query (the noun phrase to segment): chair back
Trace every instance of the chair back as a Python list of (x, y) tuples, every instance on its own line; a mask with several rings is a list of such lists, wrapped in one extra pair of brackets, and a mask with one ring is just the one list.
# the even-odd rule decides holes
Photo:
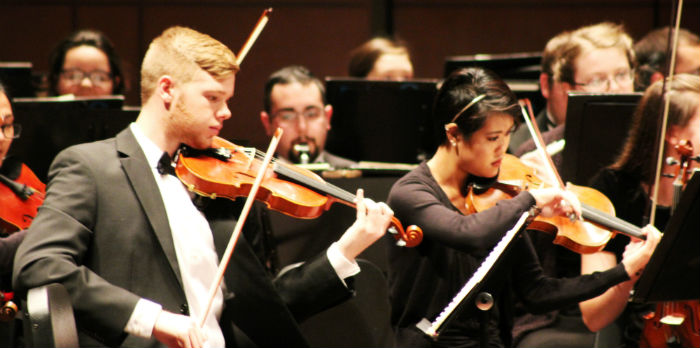
[(64, 286), (56, 282), (29, 290), (26, 301), (23, 301), (25, 347), (79, 347), (78, 338), (71, 300)]

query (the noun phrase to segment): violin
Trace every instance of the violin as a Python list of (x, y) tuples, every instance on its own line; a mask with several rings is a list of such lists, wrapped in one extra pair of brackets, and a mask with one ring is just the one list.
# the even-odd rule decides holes
[[(570, 185), (566, 188), (576, 195), (581, 203), (583, 221), (564, 216), (556, 216), (547, 218), (538, 216), (528, 225), (528, 229), (536, 230), (554, 235), (554, 243), (561, 245), (577, 253), (592, 253), (602, 250), (614, 234), (619, 232), (640, 239), (645, 239), (640, 228), (630, 223), (615, 217), (614, 207), (610, 200), (600, 192), (592, 188), (574, 185)], [(536, 176), (534, 170), (520, 161), (517, 157), (505, 153), (497, 179), (493, 184), (484, 187), (474, 184), (470, 184), (466, 198), (466, 207), (468, 212), (473, 213), (480, 212), (496, 205), (499, 201), (512, 198), (522, 191), (547, 186), (544, 182)]]
[[(647, 316), (640, 340), (640, 347), (668, 347), (674, 344), (685, 347), (700, 347), (700, 300), (691, 300), (689, 301), (669, 301), (661, 302), (656, 305), (655, 311)], [(693, 144), (688, 140), (682, 140), (674, 147), (680, 158), (672, 164), (678, 165), (673, 185), (674, 189), (672, 211), (674, 211), (680, 199), (680, 195), (687, 182), (691, 168), (690, 162), (699, 158), (693, 157)]]
[[(190, 191), (212, 198), (223, 197), (231, 199), (248, 195), (261, 165), (260, 154), (257, 150), (239, 146), (215, 136), (212, 149), (200, 150), (184, 147), (179, 151), (175, 171), (177, 175)], [(354, 208), (355, 195), (324, 181), (321, 177), (308, 170), (276, 160), (269, 168), (255, 197), (256, 200), (263, 202), (271, 209), (296, 218), (311, 219), (316, 218), (329, 209), (332, 203), (338, 202)], [(393, 216), (389, 232), (393, 234), (399, 246), (414, 247), (422, 241), (422, 230), (414, 225), (404, 229), (400, 221)]]
[[(45, 191), (45, 186), (26, 165), (21, 164), (20, 170), (20, 174), (15, 181), (1, 174), (0, 175), (0, 215), (0, 237), (4, 237), (10, 234), (29, 227), (34, 217), (36, 216), (38, 207), (43, 203)], [(14, 318), (18, 310), (17, 306), (13, 301), (13, 292), (8, 292), (0, 291), (0, 321), (9, 321)]]
[(0, 206), (3, 207), (0, 211), (0, 233), (4, 235), (28, 228), (36, 214), (39, 206), (43, 203), (45, 192), (45, 186), (26, 165), (21, 164), (20, 174), (17, 179), (13, 180), (1, 174), (0, 175)]

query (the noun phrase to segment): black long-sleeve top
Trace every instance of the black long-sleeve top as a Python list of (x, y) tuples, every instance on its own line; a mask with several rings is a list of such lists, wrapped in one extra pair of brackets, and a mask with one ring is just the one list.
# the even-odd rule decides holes
[[(387, 201), (403, 225), (417, 224), (424, 232), (423, 242), (415, 248), (389, 248), (389, 280), (392, 308), (392, 324), (396, 331), (398, 346), (426, 346), (478, 347), (480, 335), (478, 310), (472, 304), (466, 304), (449, 323), (436, 341), (431, 340), (414, 326), (423, 318), (433, 321), (472, 275), (495, 245), (516, 222), (518, 218), (534, 204), (534, 198), (525, 191), (512, 199), (499, 202), (495, 207), (475, 214), (463, 215), (450, 201), (433, 177), (425, 162), (395, 183)], [(508, 252), (496, 266), (482, 288), (494, 296), (495, 305), (490, 312), (486, 333), (490, 346), (510, 346), (512, 341), (511, 332), (513, 316), (513, 292), (523, 301), (531, 312), (543, 312), (599, 295), (613, 285), (629, 279), (621, 264), (611, 270), (567, 279), (548, 278), (544, 275), (529, 237), (521, 232)]]
[[(638, 226), (643, 226), (648, 220), (644, 215), (650, 200), (649, 196), (643, 188), (639, 176), (635, 173), (629, 173), (619, 170), (603, 168), (590, 180), (590, 186), (598, 190), (612, 201), (617, 217)], [(622, 330), (623, 342), (624, 347), (637, 347), (645, 324), (644, 316), (654, 310), (655, 304), (631, 302), (627, 304), (623, 312), (616, 321)], [(614, 253), (619, 261), (621, 258), (626, 246), (631, 239), (623, 234), (616, 234), (607, 244), (605, 250)], [(663, 231), (670, 218), (670, 207), (656, 206), (655, 226)]]

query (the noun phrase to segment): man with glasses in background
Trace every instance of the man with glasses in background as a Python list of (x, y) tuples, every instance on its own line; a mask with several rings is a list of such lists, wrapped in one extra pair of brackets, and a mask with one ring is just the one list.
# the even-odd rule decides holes
[(278, 127), (282, 128), (284, 132), (277, 148), (277, 155), (281, 158), (291, 162), (304, 164), (315, 163), (328, 163), (331, 168), (348, 168), (356, 166), (356, 162), (332, 154), (324, 150), (327, 134), (330, 129), (330, 122), (333, 111), (332, 106), (325, 104), (325, 88), (322, 82), (303, 66), (288, 66), (273, 73), (265, 84), (264, 93), (264, 110), (260, 112), (260, 117), (267, 134), (271, 136)]
[[(633, 82), (635, 59), (632, 39), (624, 30), (622, 26), (607, 22), (582, 27), (573, 31), (565, 31), (555, 36), (546, 44), (542, 58), (540, 81), (541, 92), (546, 101), (546, 107), (536, 117), (538, 127), (543, 133), (545, 144), (560, 143), (564, 135), (564, 125), (566, 120), (568, 96), (568, 92), (591, 92), (628, 93), (633, 92)], [(511, 136), (510, 152), (518, 156), (531, 152), (535, 147), (527, 127), (523, 125)], [(552, 157), (557, 168), (561, 163), (561, 154)], [(530, 155), (523, 158), (527, 160), (535, 156)]]
[[(557, 34), (548, 42), (543, 53), (540, 80), (541, 92), (547, 101), (545, 109), (536, 118), (545, 143), (562, 149), (569, 92), (633, 93), (635, 57), (632, 38), (624, 31), (623, 26), (604, 22)], [(578, 305), (539, 315), (533, 315), (517, 308), (513, 335), (517, 347), (593, 347), (596, 333), (590, 332), (584, 323)], [(552, 243), (553, 236), (533, 231), (530, 235), (546, 274), (555, 277), (577, 277), (581, 272), (580, 255)], [(543, 167), (535, 151), (535, 146), (526, 126), (522, 125), (512, 136), (510, 150), (541, 173)], [(551, 157), (558, 170), (562, 162), (562, 152), (560, 151)]]

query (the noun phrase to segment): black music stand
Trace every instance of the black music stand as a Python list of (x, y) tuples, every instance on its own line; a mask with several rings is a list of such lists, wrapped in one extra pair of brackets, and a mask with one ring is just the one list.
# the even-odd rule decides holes
[(135, 120), (139, 110), (122, 110), (124, 96), (119, 96), (94, 98), (81, 98), (73, 100), (64, 100), (57, 98), (15, 98), (13, 105), (16, 122), (22, 125), (22, 135), (14, 141), (10, 150), (11, 154), (15, 155), (35, 172), (39, 179), (45, 182), (48, 173), (48, 169), (55, 156), (63, 149), (73, 145), (112, 137)]
[(10, 96), (14, 98), (19, 97), (35, 97), (35, 87), (33, 83), (32, 70), (32, 62), (0, 62), (0, 79), (7, 89)]
[(489, 69), (495, 72), (503, 79), (530, 80), (538, 80), (540, 73), (540, 67), (542, 55), (540, 52), (525, 52), (523, 53), (497, 54), (484, 54), (453, 56), (446, 56), (444, 76), (446, 77), (453, 71), (464, 67), (477, 66)]
[(561, 174), (562, 179), (579, 185), (588, 185), (590, 179), (602, 168), (613, 163), (622, 148), (627, 137), (634, 111), (642, 93), (618, 94), (580, 93), (569, 93), (568, 98), (566, 125), (564, 138), (566, 142), (562, 155)]
[(446, 77), (455, 70), (468, 67), (480, 67), (488, 69), (494, 72), (506, 82), (510, 88), (516, 95), (519, 100), (525, 98), (530, 99), (535, 115), (543, 108), (546, 103), (540, 92), (539, 82), (541, 59), (542, 55), (541, 52), (523, 52), (521, 53), (495, 54), (484, 54), (453, 56), (449, 56), (445, 58), (444, 76)]
[(437, 90), (437, 80), (419, 79), (399, 82), (395, 81), (380, 81), (357, 78), (341, 78), (327, 77), (326, 82), (327, 102), (333, 106), (333, 113), (326, 148), (331, 153), (358, 161), (398, 162), (403, 163), (418, 163), (438, 147), (433, 141), (431, 116), (433, 100)]
[(696, 172), (687, 184), (677, 207), (668, 224), (665, 232), (655, 251), (636, 285), (633, 300), (639, 302), (675, 301), (700, 299), (700, 172)]

